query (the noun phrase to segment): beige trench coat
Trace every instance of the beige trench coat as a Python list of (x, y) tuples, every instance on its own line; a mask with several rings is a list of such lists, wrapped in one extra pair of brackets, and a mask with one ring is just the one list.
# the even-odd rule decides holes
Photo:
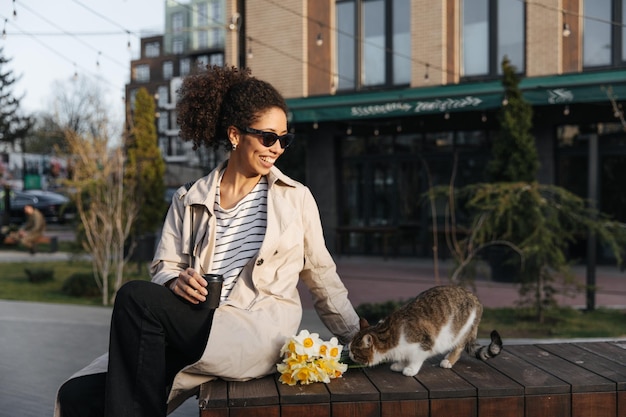
[[(326, 248), (317, 206), (308, 188), (284, 175), (273, 167), (268, 177), (269, 185), (266, 235), (258, 254), (254, 256), (242, 272), (228, 299), (216, 310), (210, 335), (202, 358), (196, 363), (185, 368), (176, 376), (170, 394), (168, 411), (172, 411), (190, 396), (196, 393), (198, 385), (218, 377), (231, 380), (246, 380), (259, 377), (275, 372), (279, 357), (279, 351), (286, 339), (296, 334), (300, 325), (302, 310), (297, 284), (301, 279), (311, 292), (318, 315), (331, 332), (345, 345), (358, 330), (358, 317), (348, 299), (346, 289), (336, 272), (335, 263)], [(210, 272), (215, 242), (215, 221), (213, 210), (217, 183), (222, 165), (207, 176), (196, 181), (188, 191), (182, 186), (176, 193), (164, 224), (162, 235), (151, 268), (154, 282), (162, 285), (178, 275), (179, 271), (192, 264), (201, 273)], [(73, 376), (106, 371), (106, 354)]]

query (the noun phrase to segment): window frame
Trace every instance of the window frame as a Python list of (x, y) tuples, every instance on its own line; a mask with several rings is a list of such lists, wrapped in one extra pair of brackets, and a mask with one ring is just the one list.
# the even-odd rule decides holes
[[(395, 1), (387, 0), (382, 0), (384, 11), (384, 67), (383, 82), (378, 84), (369, 84), (364, 80), (365, 70), (363, 61), (365, 56), (364, 33), (364, 5), (369, 1), (381, 1), (379, 0), (337, 0), (335, 5), (336, 9), (340, 5), (352, 4), (352, 11), (354, 15), (353, 26), (346, 36), (354, 37), (349, 55), (353, 60), (352, 65), (346, 65), (347, 69), (355, 72), (350, 75), (340, 73), (340, 63), (341, 57), (347, 55), (336, 49), (336, 72), (338, 77), (350, 77), (349, 86), (340, 86), (338, 81), (337, 92), (362, 91), (406, 87), (410, 85), (410, 75), (408, 80), (396, 83), (394, 79), (396, 72), (394, 68), (395, 63), (394, 54), (389, 51), (394, 51), (393, 43), (396, 36), (394, 18), (394, 11)], [(341, 37), (343, 32), (340, 22), (335, 23)], [(410, 16), (410, 10), (406, 10), (406, 16)], [(409, 56), (411, 56), (411, 47), (409, 43)], [(412, 7), (409, 1), (408, 6)], [(409, 32), (411, 27), (409, 22)]]
[[(498, 14), (499, 8), (499, 0), (485, 0), (487, 2), (488, 36), (487, 43), (488, 47), (487, 56), (487, 64), (488, 72), (483, 74), (477, 74), (465, 75), (465, 41), (464, 32), (465, 28), (463, 18), (463, 9), (467, 2), (464, 0), (461, 3), (460, 33), (461, 73), (460, 77), (462, 81), (500, 78), (502, 76), (501, 65), (501, 61), (504, 56), (500, 57), (499, 26), (499, 18)], [(526, 28), (527, 18), (527, 10), (526, 3), (522, 2), (523, 7), (522, 20), (521, 24), (523, 31), (521, 38), (523, 43), (521, 52), (523, 61), (523, 66), (513, 61), (512, 64), (516, 67), (517, 73), (522, 74), (526, 73), (527, 59), (527, 32)]]

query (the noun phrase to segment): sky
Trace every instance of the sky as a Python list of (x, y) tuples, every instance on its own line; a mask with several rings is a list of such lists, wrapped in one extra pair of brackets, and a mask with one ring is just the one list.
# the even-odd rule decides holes
[(73, 79), (75, 73), (79, 77), (87, 77), (98, 84), (107, 94), (106, 103), (119, 107), (119, 112), (123, 113), (124, 86), (130, 81), (130, 60), (139, 57), (140, 37), (163, 32), (165, 21), (165, 0), (0, 0), (0, 17), (4, 35), (0, 39), (3, 56), (11, 60), (4, 69), (12, 71), (14, 76), (21, 77), (12, 90), (15, 96), (21, 97), (21, 107), (24, 113), (29, 114), (48, 111), (52, 102), (55, 82), (67, 82)]

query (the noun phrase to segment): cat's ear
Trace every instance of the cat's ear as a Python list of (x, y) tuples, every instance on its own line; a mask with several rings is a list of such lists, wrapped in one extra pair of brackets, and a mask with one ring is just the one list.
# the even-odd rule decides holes
[(367, 334), (363, 336), (362, 340), (362, 344), (364, 348), (369, 348), (372, 346), (373, 342), (373, 337), (369, 334)]
[(360, 318), (359, 325), (360, 323), (360, 330), (362, 330), (368, 327), (369, 327), (369, 325), (368, 321), (364, 318)]

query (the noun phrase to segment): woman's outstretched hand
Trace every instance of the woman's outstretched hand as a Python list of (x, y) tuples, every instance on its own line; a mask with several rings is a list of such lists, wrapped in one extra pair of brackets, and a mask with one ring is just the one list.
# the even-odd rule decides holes
[(187, 268), (180, 272), (177, 278), (170, 282), (169, 287), (175, 294), (185, 299), (194, 304), (198, 304), (200, 302), (204, 302), (208, 293), (206, 287), (208, 283), (203, 279), (201, 275), (192, 268)]

